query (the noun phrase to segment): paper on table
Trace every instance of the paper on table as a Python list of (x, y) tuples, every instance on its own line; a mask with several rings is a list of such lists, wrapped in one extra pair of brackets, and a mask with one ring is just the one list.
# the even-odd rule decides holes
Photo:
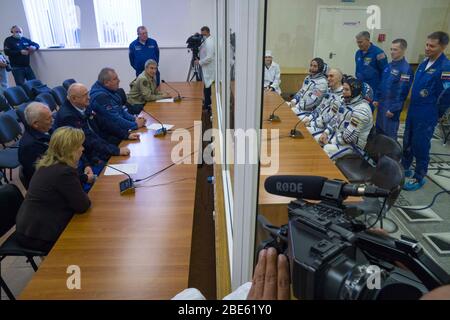
[[(154, 131), (161, 129), (161, 124), (157, 123), (153, 123), (149, 125), (147, 125), (147, 128), (150, 130), (156, 130)], [(165, 130), (169, 130), (173, 128), (175, 126), (173, 125), (167, 124), (163, 124), (163, 126), (167, 129)]]
[(174, 101), (174, 99), (172, 98), (166, 98), (168, 99), (164, 99), (156, 100), (156, 102), (161, 103), (173, 103)]
[[(137, 173), (138, 169), (138, 164), (116, 164), (112, 165), (109, 165), (121, 171), (125, 172), (130, 175), (135, 174)], [(104, 175), (107, 176), (123, 175), (124, 174), (120, 172), (109, 167), (106, 167), (106, 169)]]

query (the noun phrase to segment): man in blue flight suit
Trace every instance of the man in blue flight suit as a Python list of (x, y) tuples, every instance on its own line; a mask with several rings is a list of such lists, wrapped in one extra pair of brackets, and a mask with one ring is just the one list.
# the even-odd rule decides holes
[(5, 39), (4, 44), (4, 52), (9, 58), (13, 76), (17, 85), (21, 85), (27, 80), (31, 80), (36, 79), (35, 75), (30, 65), (30, 57), (33, 53), (39, 49), (39, 45), (27, 38), (23, 37), (23, 32), (21, 27), (15, 25), (11, 29), (12, 36)]
[[(147, 28), (144, 26), (140, 26), (137, 30), (138, 38), (131, 43), (129, 47), (129, 58), (131, 66), (135, 69), (137, 78), (145, 69), (145, 64), (147, 60), (151, 59), (155, 61), (159, 64), (159, 48), (157, 43), (153, 38), (149, 38)], [(160, 85), (160, 74), (158, 69), (156, 76), (157, 87)]]
[[(357, 44), (359, 48), (355, 55), (356, 69), (356, 78), (363, 82), (367, 83), (372, 89), (375, 95), (382, 80), (382, 73), (388, 65), (388, 61), (386, 55), (383, 50), (376, 46), (370, 42), (370, 33), (366, 31), (362, 31), (356, 36)], [(375, 107), (371, 104), (372, 111)], [(373, 99), (377, 100), (376, 95)]]
[(97, 120), (103, 122), (107, 126), (113, 123), (121, 128), (129, 131), (138, 129), (144, 127), (146, 122), (145, 118), (139, 117), (136, 118), (127, 111), (124, 107), (124, 103), (123, 99), (119, 93), (119, 85), (120, 81), (117, 74), (114, 69), (108, 68), (104, 68), (99, 72), (98, 80), (92, 87), (90, 92), (91, 110), (96, 113)]
[[(411, 103), (408, 112), (404, 137), (403, 156), (402, 163), (405, 170), (405, 175), (408, 179), (404, 186), (404, 190), (413, 191), (420, 189), (425, 183), (425, 177), (427, 173), (429, 161), (429, 154), (431, 146), (431, 140), (438, 122), (439, 112), (437, 104), (438, 99), (443, 91), (450, 87), (450, 62), (445, 55), (444, 52), (449, 42), (449, 36), (447, 33), (438, 31), (431, 34), (428, 37), (425, 50), (426, 59), (420, 64), (416, 73), (411, 96)], [(414, 157), (416, 161), (415, 172), (410, 170)]]
[(407, 41), (403, 39), (397, 39), (392, 42), (391, 49), (391, 53), (392, 61), (385, 69), (382, 76), (382, 81), (375, 96), (378, 99), (372, 103), (378, 110), (376, 124), (377, 133), (384, 134), (396, 140), (400, 121), (400, 115), (414, 79), (414, 74), (409, 64), (405, 58), (405, 52), (407, 48)]

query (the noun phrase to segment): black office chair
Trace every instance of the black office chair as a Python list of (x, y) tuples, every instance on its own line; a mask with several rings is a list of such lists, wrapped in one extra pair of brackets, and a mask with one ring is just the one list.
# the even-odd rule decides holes
[(32, 89), (35, 87), (43, 86), (44, 84), (39, 80), (37, 79), (33, 79), (35, 80), (29, 80), (22, 84), (22, 87), (31, 101), (32, 100), (36, 97), (34, 90)]
[(361, 213), (364, 213), (364, 217), (368, 226), (374, 225), (378, 219), (377, 226), (380, 227), (390, 233), (395, 233), (398, 229), (398, 227), (392, 219), (386, 217), (386, 214), (395, 203), (401, 193), (404, 182), (405, 181), (404, 170), (399, 162), (387, 156), (384, 156), (379, 159), (375, 172), (368, 183), (383, 189), (389, 190), (390, 194), (386, 201), (383, 211), (379, 217), (382, 207), (379, 198), (366, 198), (364, 197), (362, 202), (355, 205), (350, 204), (349, 207), (359, 209)]
[(74, 83), (76, 83), (76, 80), (71, 78), (72, 79), (66, 79), (65, 82), (64, 80), (62, 84), (65, 89), (68, 90), (71, 84), (72, 85)]
[(67, 90), (62, 86), (58, 86), (52, 89), (52, 94), (58, 106), (62, 106), (62, 105), (65, 101), (67, 97)]
[(345, 176), (350, 183), (365, 183), (372, 177), (376, 169), (375, 167), (378, 160), (385, 155), (399, 162), (402, 156), (402, 147), (397, 141), (387, 136), (381, 134), (377, 134), (372, 139), (368, 140), (365, 151), (366, 153), (373, 163), (372, 163), (358, 155), (350, 155), (337, 160), (336, 165)]
[[(9, 184), (0, 186), (0, 237), (4, 236), (16, 223), (16, 217), (20, 207), (24, 199), (19, 189), (14, 184)], [(34, 257), (42, 257), (47, 255), (47, 252), (32, 250), (22, 247), (18, 242), (16, 232), (14, 232), (8, 237), (4, 243), (0, 245), (0, 272), (1, 270), (1, 261), (9, 256), (22, 257), (26, 257), (35, 272), (38, 268), (36, 262), (34, 261)], [(0, 273), (0, 289), (3, 289), (10, 300), (15, 300), (15, 298), (11, 291), (6, 284)]]
[(10, 105), (14, 108), (16, 108), (21, 105), (28, 102), (32, 102), (22, 87), (16, 86), (17, 87), (12, 87), (5, 90), (4, 94)]
[(35, 101), (40, 102), (48, 106), (52, 112), (55, 111), (57, 111), (58, 106), (56, 100), (55, 102), (54, 96), (50, 93), (40, 93), (35, 99)]

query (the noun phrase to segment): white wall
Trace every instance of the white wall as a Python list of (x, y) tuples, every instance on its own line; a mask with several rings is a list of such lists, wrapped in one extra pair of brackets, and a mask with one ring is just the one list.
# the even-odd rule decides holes
[[(412, 63), (418, 63), (419, 54), (423, 54), (426, 36), (431, 32), (441, 30), (449, 32), (450, 28), (450, 4), (449, 0), (357, 0), (353, 3), (343, 3), (339, 0), (268, 0), (269, 5), (267, 21), (266, 48), (272, 50), (276, 61), (283, 67), (309, 67), (309, 61), (313, 58), (315, 35), (317, 6), (321, 5), (340, 6), (359, 6), (380, 5), (382, 29), (374, 31), (377, 38), (379, 33), (387, 33), (387, 40), (381, 44), (374, 42), (388, 53), (391, 41), (398, 37), (405, 38), (409, 43), (407, 58)], [(355, 37), (349, 34), (342, 37)], [(355, 42), (355, 52), (357, 47)]]
[[(81, 32), (80, 36), (82, 48), (90, 48), (73, 50), (69, 49), (62, 49), (40, 50), (32, 58), (32, 66), (38, 78), (52, 87), (59, 85), (67, 78), (73, 78), (89, 86), (94, 83), (100, 69), (106, 66), (116, 69), (122, 82), (121, 86), (127, 90), (129, 89), (129, 84), (135, 77), (134, 71), (129, 64), (127, 48), (105, 49), (99, 49), (92, 0), (75, 0), (75, 4), (80, 7)], [(168, 81), (186, 81), (191, 55), (186, 48), (186, 39), (195, 32), (200, 32), (200, 28), (204, 25), (210, 26), (212, 32), (214, 10), (213, 1), (207, 0), (141, 0), (143, 24), (147, 26), (151, 37), (157, 40), (160, 47), (160, 70), (162, 78)], [(22, 2), (21, 0), (0, 0), (0, 47), (3, 48), (3, 40), (10, 35), (9, 30), (12, 25), (17, 24), (23, 27), (25, 36), (29, 37), (29, 31)], [(10, 76), (10, 86), (15, 84)]]

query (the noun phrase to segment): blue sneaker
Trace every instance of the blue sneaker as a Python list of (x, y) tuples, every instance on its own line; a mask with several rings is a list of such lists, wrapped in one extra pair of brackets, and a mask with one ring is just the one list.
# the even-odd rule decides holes
[(406, 178), (413, 178), (414, 174), (414, 170), (409, 169), (404, 171), (405, 177)]
[(414, 179), (410, 179), (405, 184), (404, 183), (403, 190), (408, 191), (415, 191), (421, 189), (425, 183), (426, 182), (425, 179), (420, 180)]

